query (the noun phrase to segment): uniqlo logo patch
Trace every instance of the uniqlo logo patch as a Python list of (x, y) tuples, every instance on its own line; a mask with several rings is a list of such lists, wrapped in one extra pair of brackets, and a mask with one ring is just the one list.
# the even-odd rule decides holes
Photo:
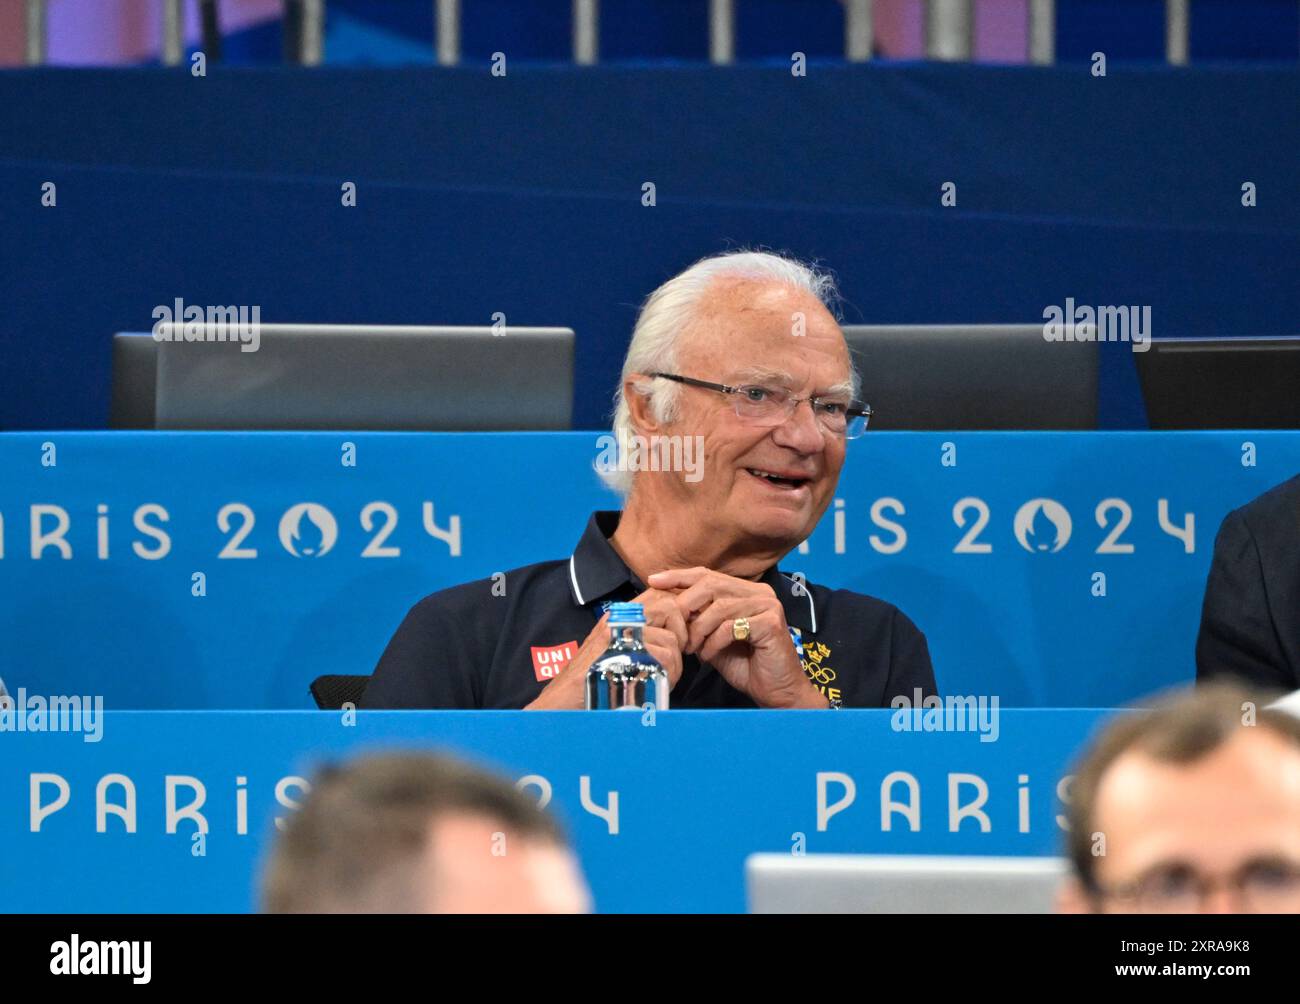
[(556, 677), (565, 666), (576, 656), (579, 647), (577, 640), (555, 646), (531, 646), (532, 660), (536, 678), (539, 682), (547, 682)]

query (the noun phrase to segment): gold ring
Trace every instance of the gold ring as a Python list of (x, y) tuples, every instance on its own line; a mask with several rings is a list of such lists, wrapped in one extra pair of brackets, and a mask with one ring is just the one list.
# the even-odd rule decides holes
[(744, 617), (733, 619), (732, 631), (733, 637), (736, 641), (746, 641), (750, 636), (750, 627), (748, 619)]

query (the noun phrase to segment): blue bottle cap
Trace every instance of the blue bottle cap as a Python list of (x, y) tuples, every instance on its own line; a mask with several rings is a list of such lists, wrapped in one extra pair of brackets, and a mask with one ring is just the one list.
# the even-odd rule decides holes
[(625, 602), (611, 604), (608, 610), (609, 624), (645, 625), (645, 617), (644, 606), (640, 603)]

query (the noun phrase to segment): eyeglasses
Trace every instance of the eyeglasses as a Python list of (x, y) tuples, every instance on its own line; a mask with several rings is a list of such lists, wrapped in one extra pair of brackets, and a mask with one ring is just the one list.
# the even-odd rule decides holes
[(831, 433), (851, 440), (864, 434), (873, 410), (864, 402), (820, 397), (797, 398), (783, 389), (757, 385), (732, 386), (669, 373), (653, 372), (649, 376), (713, 391), (731, 396), (735, 412), (742, 420), (754, 425), (773, 427), (778, 426), (789, 420), (801, 402), (808, 401), (815, 417), (822, 428)]
[(1300, 908), (1300, 864), (1282, 859), (1265, 858), (1248, 862), (1230, 875), (1219, 877), (1204, 876), (1188, 864), (1178, 863), (1158, 868), (1130, 882), (1097, 889), (1099, 896), (1126, 902), (1147, 913), (1189, 913), (1203, 910), (1211, 894), (1218, 888), (1226, 888), (1233, 893), (1238, 908), (1243, 911), (1265, 913), (1292, 912)]

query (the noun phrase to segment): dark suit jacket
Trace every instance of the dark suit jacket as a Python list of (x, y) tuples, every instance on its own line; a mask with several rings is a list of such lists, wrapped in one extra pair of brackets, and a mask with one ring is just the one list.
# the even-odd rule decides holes
[(1289, 691), (1300, 689), (1300, 475), (1227, 515), (1217, 535), (1204, 601), (1196, 653), (1198, 681), (1233, 675), (1255, 685)]

